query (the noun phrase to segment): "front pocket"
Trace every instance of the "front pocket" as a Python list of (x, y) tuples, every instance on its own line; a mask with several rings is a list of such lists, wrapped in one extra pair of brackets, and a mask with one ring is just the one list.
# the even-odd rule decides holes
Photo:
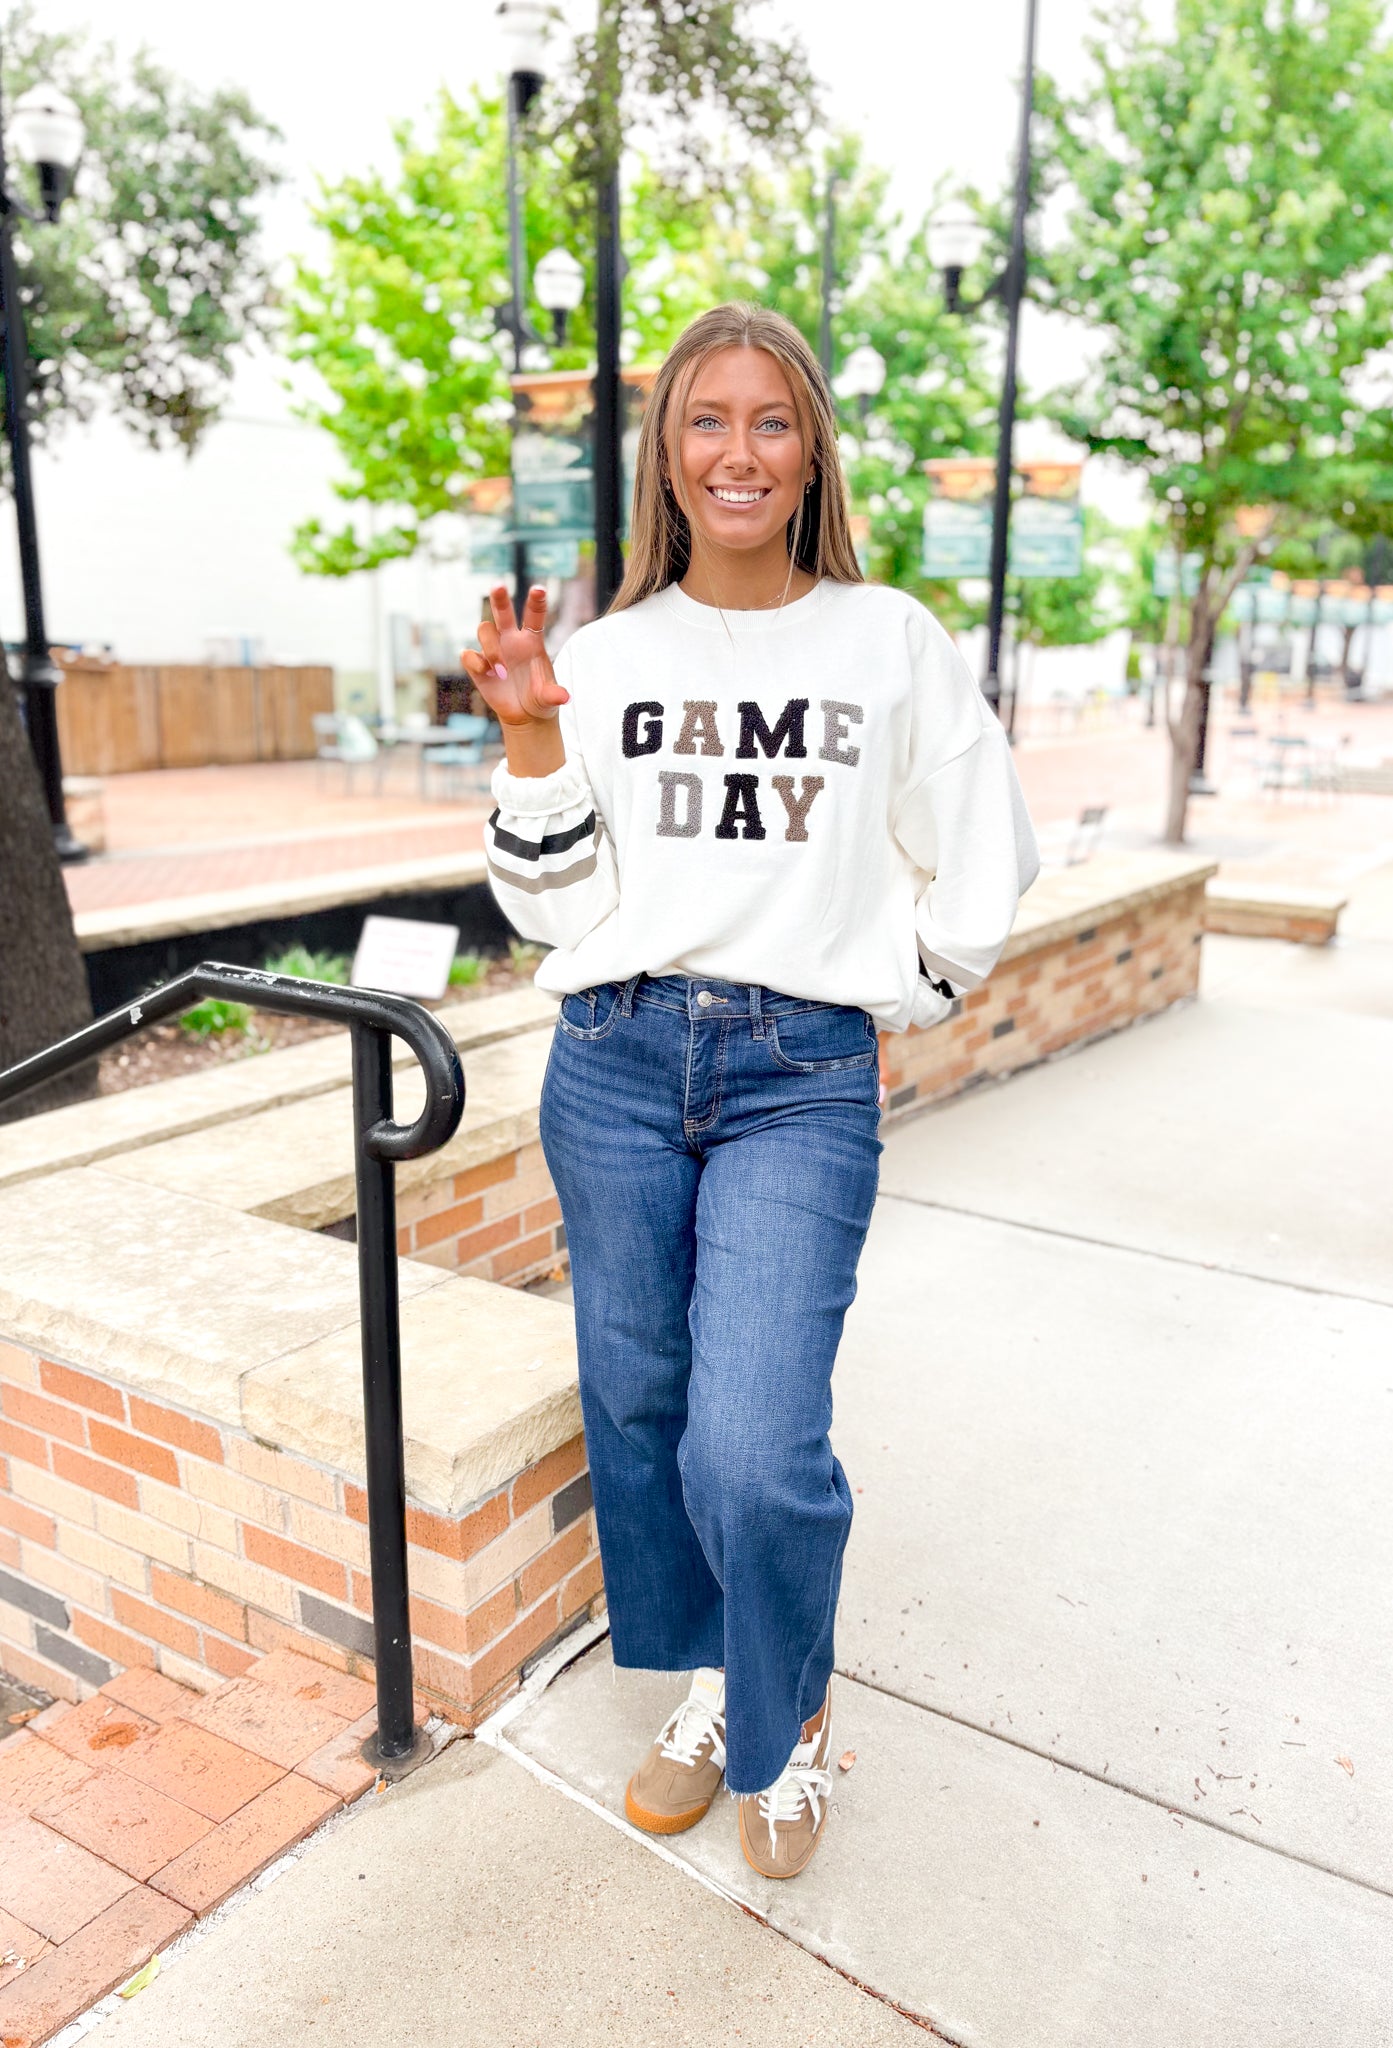
[(619, 1015), (622, 989), (618, 984), (608, 984), (564, 996), (558, 1016), (558, 1027), (567, 1037), (584, 1042), (592, 1042), (607, 1036)]
[(878, 1043), (874, 1023), (867, 1012), (848, 1006), (827, 1005), (778, 1017), (767, 1016), (768, 1038), (775, 1063), (787, 1071), (806, 1074), (839, 1071), (875, 1065), (878, 1057)]

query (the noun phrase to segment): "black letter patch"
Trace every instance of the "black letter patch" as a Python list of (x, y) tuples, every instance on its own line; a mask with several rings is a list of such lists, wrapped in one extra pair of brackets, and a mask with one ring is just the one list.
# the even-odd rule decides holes
[(789, 700), (771, 732), (758, 704), (752, 701), (742, 701), (738, 706), (741, 723), (737, 758), (756, 759), (756, 741), (761, 746), (767, 758), (777, 758), (781, 745), (787, 759), (805, 759), (804, 720), (810, 700)]
[[(732, 840), (740, 836), (761, 841), (766, 835), (760, 815), (757, 797), (758, 778), (753, 775), (726, 774), (725, 778), (726, 796), (723, 814), (714, 834), (715, 838)], [(743, 825), (743, 834), (737, 834), (737, 824)]]
[[(658, 701), (628, 704), (623, 714), (622, 749), (625, 758), (633, 758), (657, 752), (661, 746), (663, 735), (662, 719), (664, 707)], [(640, 737), (639, 719), (646, 718), (645, 729)]]

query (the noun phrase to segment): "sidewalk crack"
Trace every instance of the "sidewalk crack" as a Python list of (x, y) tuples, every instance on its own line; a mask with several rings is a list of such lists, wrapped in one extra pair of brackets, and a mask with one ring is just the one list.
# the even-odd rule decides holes
[(1393, 1310), (1393, 1302), (1357, 1291), (1261, 1273), (1242, 1267), (1216, 1262), (1209, 1262), (1175, 1252), (1094, 1236), (1087, 1233), (1022, 1219), (957, 1204), (882, 1188), (877, 1200), (902, 1202), (908, 1205), (989, 1222), (1010, 1228), (1097, 1248), (1186, 1267), (1201, 1272), (1248, 1280), (1257, 1284)]
[[(1070, 1771), (1103, 1787), (1140, 1800), (1168, 1814), (1182, 1810), (1173, 1802), (1110, 1773), (1106, 1776), (1098, 1770), (961, 1715), (930, 1704), (838, 1665), (835, 1674), (846, 1683), (852, 1684), (1019, 1751), (1059, 1769)], [(1184, 1809), (1184, 1819), (1261, 1852), (1297, 1863), (1380, 1897), (1393, 1899), (1393, 1886), (1383, 1885), (1314, 1857), (1273, 1843), (1263, 1842), (1192, 1809)]]

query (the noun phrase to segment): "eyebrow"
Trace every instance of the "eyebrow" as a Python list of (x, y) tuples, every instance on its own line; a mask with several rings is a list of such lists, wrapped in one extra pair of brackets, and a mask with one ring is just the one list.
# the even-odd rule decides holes
[[(694, 395), (686, 401), (686, 410), (691, 411), (709, 410), (726, 411), (735, 409), (728, 399)], [(751, 409), (756, 412), (779, 410), (796, 416), (796, 408), (791, 398), (767, 399)]]

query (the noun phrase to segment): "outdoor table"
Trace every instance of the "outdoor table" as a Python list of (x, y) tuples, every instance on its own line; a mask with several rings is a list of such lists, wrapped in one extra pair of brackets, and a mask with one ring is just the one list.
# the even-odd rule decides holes
[(410, 727), (399, 725), (382, 727), (379, 737), (384, 744), (394, 747), (403, 744), (416, 747), (418, 783), (423, 797), (426, 793), (426, 768), (427, 756), (431, 749), (460, 744), (460, 734), (447, 726)]

